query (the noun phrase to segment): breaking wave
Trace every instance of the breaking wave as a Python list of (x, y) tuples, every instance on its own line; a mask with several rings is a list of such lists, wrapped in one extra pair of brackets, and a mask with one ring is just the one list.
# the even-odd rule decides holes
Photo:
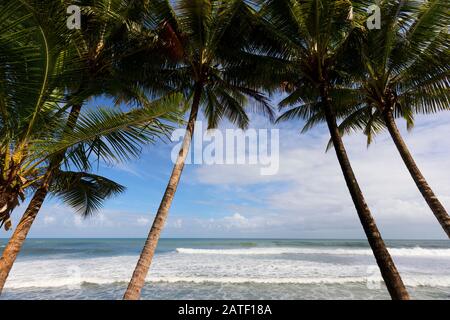
[[(266, 247), (264, 248), (254, 248), (246, 249), (248, 248), (236, 249), (205, 249), (183, 248), (177, 248), (176, 252), (183, 254), (212, 255), (269, 255), (292, 254), (315, 254), (338, 255), (362, 255), (369, 256), (374, 255), (370, 249), (346, 249), (338, 248), (334, 249), (310, 248), (275, 247)], [(450, 249), (427, 249), (419, 247), (413, 248), (392, 248), (388, 250), (393, 256), (412, 257), (450, 257)]]

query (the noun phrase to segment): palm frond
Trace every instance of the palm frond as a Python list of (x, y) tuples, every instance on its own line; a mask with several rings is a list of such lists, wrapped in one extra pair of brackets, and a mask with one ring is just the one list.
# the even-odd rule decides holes
[(84, 172), (62, 171), (57, 171), (54, 176), (50, 191), (53, 195), (61, 199), (63, 202), (72, 207), (80, 214), (84, 217), (88, 217), (100, 209), (104, 201), (112, 197), (125, 191), (125, 187), (115, 182), (104, 177), (89, 173)]

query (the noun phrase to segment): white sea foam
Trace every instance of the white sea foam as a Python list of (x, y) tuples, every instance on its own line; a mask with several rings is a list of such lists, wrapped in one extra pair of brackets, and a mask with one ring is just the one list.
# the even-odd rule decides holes
[[(282, 247), (264, 247), (259, 248), (226, 249), (205, 249), (183, 248), (177, 248), (176, 251), (181, 254), (214, 255), (269, 255), (292, 254), (311, 254), (342, 255), (357, 255), (372, 256), (373, 254), (370, 249), (348, 249), (338, 248), (334, 249), (326, 248), (304, 248)], [(450, 257), (450, 249), (427, 249), (419, 247), (413, 248), (390, 248), (389, 251), (393, 256), (412, 257)]]
[[(365, 253), (364, 249), (289, 248), (262, 248), (211, 250), (201, 249), (179, 249), (175, 252), (156, 255), (149, 274), (147, 281), (163, 283), (213, 283), (234, 284), (247, 283), (270, 284), (296, 284), (300, 285), (317, 284), (341, 284), (379, 282), (381, 278), (373, 258)], [(39, 258), (16, 261), (6, 285), (7, 288), (51, 287), (78, 286), (88, 283), (102, 285), (118, 283), (124, 286), (129, 280), (138, 258), (137, 256), (113, 256), (70, 259), (61, 257), (52, 259)], [(407, 286), (431, 286), (450, 287), (450, 272), (448, 256), (444, 254), (447, 249), (413, 249), (392, 249), (412, 257), (419, 257), (405, 264), (396, 263)], [(429, 264), (430, 251), (437, 251), (438, 263)], [(312, 254), (307, 256), (295, 255), (280, 256), (279, 253), (306, 253)], [(336, 255), (333, 257), (321, 258), (317, 253), (323, 253)], [(355, 250), (362, 254), (351, 254)]]
[[(149, 281), (174, 283), (179, 282), (210, 283), (225, 283), (236, 284), (247, 283), (270, 284), (336, 284), (357, 283), (378, 282), (382, 281), (381, 277), (344, 277), (292, 278), (246, 278), (232, 277), (222, 278), (200, 277), (164, 277), (162, 278), (151, 278), (147, 280)], [(405, 281), (406, 285), (415, 287), (418, 286), (435, 286), (450, 287), (450, 276), (440, 277), (419, 276), (413, 279), (406, 278)]]
[[(208, 283), (227, 284), (287, 284), (308, 285), (325, 284), (323, 285), (341, 284), (362, 283), (360, 284), (381, 282), (382, 278), (362, 277), (334, 277), (312, 278), (255, 278), (233, 277), (216, 278), (214, 277), (148, 277), (145, 282), (152, 283), (189, 283), (204, 284)], [(76, 287), (88, 284), (98, 285), (123, 284), (127, 284), (130, 278), (118, 279), (92, 278), (84, 278), (80, 279), (70, 278), (62, 278), (60, 279), (54, 279), (38, 280), (26, 282), (7, 283), (6, 288), (12, 289), (35, 288), (46, 288), (69, 287)], [(450, 287), (450, 276), (441, 277), (417, 276), (415, 278), (403, 277), (405, 285), (412, 287), (419, 287), (423, 286), (436, 287)]]

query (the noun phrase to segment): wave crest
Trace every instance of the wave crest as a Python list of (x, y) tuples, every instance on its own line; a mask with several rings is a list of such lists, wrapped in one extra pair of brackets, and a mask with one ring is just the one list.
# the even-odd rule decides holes
[[(150, 277), (145, 281), (149, 283), (169, 283), (174, 284), (178, 283), (213, 284), (281, 284), (304, 285), (318, 285), (348, 284), (353, 283), (366, 284), (381, 283), (382, 279), (378, 277), (329, 277), (287, 278), (259, 278), (237, 277), (225, 277), (221, 278), (213, 277), (171, 277)], [(9, 283), (6, 287), (10, 289), (37, 288), (71, 287), (75, 289), (80, 286), (87, 285), (110, 285), (115, 284), (126, 285), (130, 279), (112, 279), (90, 278), (84, 278), (79, 280), (66, 278), (50, 282), (33, 281), (20, 283)], [(424, 286), (439, 287), (450, 287), (450, 276), (444, 277), (431, 277), (429, 276), (417, 277), (411, 278), (404, 278), (405, 285), (411, 287), (420, 287)]]
[[(269, 255), (292, 254), (315, 254), (338, 255), (374, 255), (370, 249), (344, 249), (340, 248), (334, 249), (310, 248), (277, 247), (265, 247), (263, 248), (224, 249), (206, 249), (184, 248), (177, 248), (175, 252), (182, 254), (195, 254), (226, 255)], [(393, 256), (414, 257), (450, 257), (450, 249), (430, 249), (418, 247), (413, 248), (390, 248), (389, 251)]]

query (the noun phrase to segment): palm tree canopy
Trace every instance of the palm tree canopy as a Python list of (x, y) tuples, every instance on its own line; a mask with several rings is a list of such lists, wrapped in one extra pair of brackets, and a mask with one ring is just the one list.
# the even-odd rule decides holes
[[(19, 199), (24, 199), (26, 190), (35, 186), (43, 176), (51, 158), (69, 148), (68, 156), (63, 161), (67, 168), (74, 165), (80, 170), (83, 178), (73, 179), (72, 183), (58, 184), (52, 191), (80, 209), (87, 214), (100, 204), (99, 200), (121, 191), (123, 187), (108, 180), (85, 172), (91, 169), (90, 163), (96, 159), (112, 161), (126, 160), (139, 154), (141, 149), (140, 144), (152, 142), (159, 137), (166, 137), (172, 128), (170, 122), (180, 121), (179, 107), (182, 95), (170, 94), (152, 103), (143, 89), (114, 69), (114, 52), (119, 50), (116, 46), (121, 43), (121, 47), (128, 50), (129, 39), (112, 43), (113, 36), (106, 33), (106, 29), (101, 29), (96, 33), (89, 31), (90, 38), (87, 42), (85, 33), (70, 32), (66, 25), (66, 6), (61, 2), (42, 3), (38, 1), (11, 1), (0, 4), (1, 29), (0, 44), (0, 140), (1, 189), (6, 193), (15, 194), (18, 199), (14, 200), (13, 206), (17, 205)], [(115, 96), (117, 104), (126, 102), (128, 106), (125, 111), (103, 108), (82, 114), (71, 133), (67, 128), (68, 109), (73, 105), (81, 103), (88, 97), (100, 94)], [(66, 193), (84, 189), (83, 206), (79, 196), (77, 201)], [(2, 222), (11, 214), (1, 209)], [(92, 13), (98, 7), (86, 7), (87, 11)], [(96, 1), (99, 7), (108, 1)], [(116, 36), (122, 36), (120, 32), (109, 31)], [(93, 40), (95, 34), (103, 35)], [(59, 176), (65, 173), (59, 170)], [(89, 177), (89, 189), (86, 182)]]
[(80, 69), (77, 57), (70, 54), (70, 35), (66, 26), (61, 18), (66, 15), (61, 3), (43, 4), (32, 1), (27, 2), (19, 1), (8, 1), (0, 5), (1, 26), (0, 83), (0, 137), (1, 141), (0, 160), (1, 169), (0, 184), (2, 196), (2, 206), (0, 214), (3, 223), (9, 216), (10, 210), (18, 204), (18, 198), (24, 199), (26, 189), (31, 181), (39, 175), (39, 169), (22, 170), (28, 153), (28, 140), (30, 136), (43, 137), (43, 132), (35, 129), (45, 125), (56, 125), (54, 114), (59, 104), (63, 99), (67, 85)]
[(85, 217), (92, 215), (97, 210), (101, 207), (102, 203), (107, 199), (124, 191), (125, 187), (109, 179), (91, 173), (67, 171), (59, 171), (54, 175), (52, 184), (50, 188), (50, 192), (57, 197), (61, 199), (65, 203), (76, 209), (77, 213), (78, 213)]
[[(340, 116), (343, 120), (339, 127), (342, 134), (362, 130), (367, 136), (367, 141), (370, 145), (374, 135), (385, 129), (383, 113), (389, 110), (396, 117), (405, 118), (409, 130), (414, 124), (414, 115), (439, 112), (450, 108), (450, 53), (449, 20), (450, 4), (446, 1), (437, 0), (423, 1), (399, 1), (381, 1), (382, 20), (380, 30), (365, 30), (361, 43), (359, 55), (355, 57), (355, 70), (349, 70), (349, 76), (354, 81), (352, 85), (341, 86), (336, 92), (342, 99), (342, 109)], [(317, 115), (319, 121), (324, 115)], [(367, 18), (362, 15), (363, 20)]]
[(345, 91), (336, 92), (335, 88), (345, 85), (351, 82), (348, 72), (353, 60), (353, 52), (358, 46), (362, 31), (360, 20), (356, 18), (363, 9), (362, 3), (357, 4), (347, 1), (310, 0), (304, 1), (294, 0), (264, 1), (259, 14), (266, 30), (265, 34), (271, 41), (260, 40), (264, 45), (264, 50), (276, 65), (279, 70), (266, 69), (267, 77), (271, 72), (275, 75), (272, 79), (287, 95), (279, 104), (280, 109), (290, 108), (277, 119), (281, 121), (296, 118), (302, 118), (307, 120), (306, 127), (310, 128), (322, 120), (322, 104), (320, 92), (321, 87), (325, 85), (330, 88), (329, 94), (333, 101), (334, 111), (339, 115)]
[[(250, 122), (245, 109), (250, 106), (255, 111), (260, 111), (269, 116), (274, 117), (267, 97), (259, 92), (257, 85), (248, 85), (245, 72), (236, 73), (232, 71), (250, 48), (246, 47), (246, 32), (251, 26), (250, 19), (254, 16), (254, 11), (247, 1), (241, 0), (222, 1), (218, 0), (181, 0), (172, 6), (171, 1), (163, 0), (145, 2), (141, 24), (147, 27), (148, 32), (156, 34), (158, 46), (147, 46), (147, 49), (132, 56), (128, 60), (124, 58), (123, 68), (128, 69), (132, 68), (138, 72), (143, 86), (150, 86), (155, 82), (165, 83), (167, 87), (180, 91), (190, 100), (193, 96), (194, 89), (197, 85), (202, 88), (201, 95), (201, 103), (210, 128), (216, 127), (222, 118), (226, 118), (242, 128), (246, 128)], [(164, 61), (158, 61), (158, 66), (156, 71), (153, 56), (160, 56)], [(147, 61), (136, 69), (135, 61)], [(148, 59), (149, 54), (153, 59)]]

